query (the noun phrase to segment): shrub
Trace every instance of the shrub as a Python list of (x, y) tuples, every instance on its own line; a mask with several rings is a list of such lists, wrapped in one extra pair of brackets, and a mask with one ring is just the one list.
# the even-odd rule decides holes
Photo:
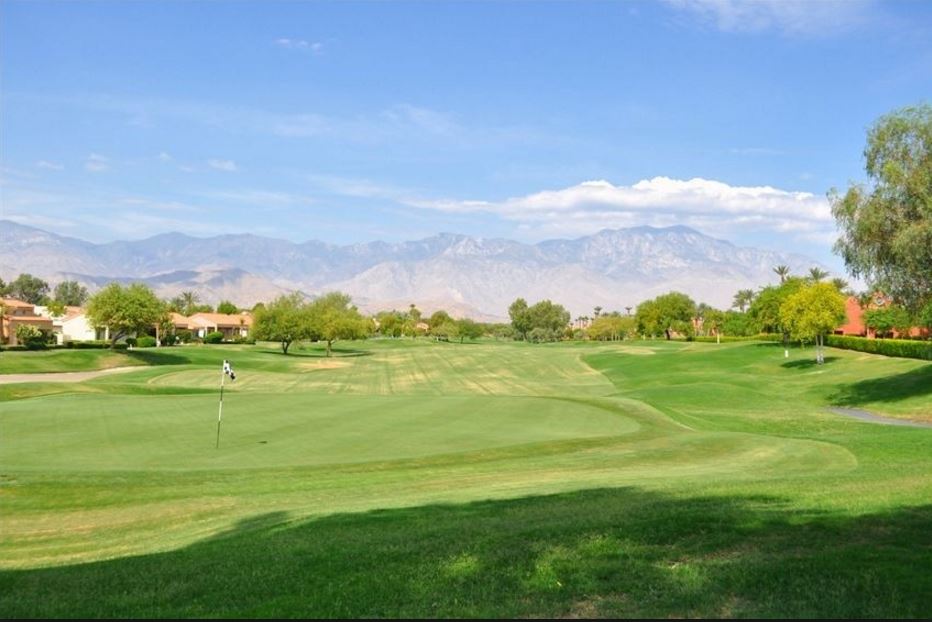
[[(156, 338), (149, 336), (142, 336), (135, 340), (137, 346), (143, 348), (156, 346)], [(127, 338), (127, 344), (129, 341)]]
[(180, 330), (175, 333), (176, 341), (182, 343), (187, 343), (191, 342), (194, 338), (193, 332), (189, 330)]
[(49, 337), (42, 331), (34, 326), (27, 324), (22, 324), (16, 328), (16, 340), (27, 349), (33, 350), (45, 348)]
[(829, 335), (826, 338), (826, 345), (833, 347), (894, 357), (911, 358), (926, 360), (932, 360), (932, 342), (895, 339), (873, 339), (851, 336)]
[(127, 337), (125, 340), (128, 346), (133, 346), (134, 348), (137, 344), (137, 339), (134, 337)]
[(163, 336), (161, 340), (161, 345), (166, 346), (170, 346), (175, 345), (178, 341), (177, 335), (169, 333)]
[(254, 338), (248, 337), (237, 337), (233, 339), (233, 343), (240, 344), (244, 344), (253, 345), (257, 342)]
[(79, 341), (71, 342), (71, 347), (75, 349), (102, 349), (111, 347), (109, 341), (92, 340), (90, 341)]
[(223, 340), (223, 333), (218, 331), (214, 331), (206, 334), (204, 338), (204, 343), (209, 344), (220, 344)]

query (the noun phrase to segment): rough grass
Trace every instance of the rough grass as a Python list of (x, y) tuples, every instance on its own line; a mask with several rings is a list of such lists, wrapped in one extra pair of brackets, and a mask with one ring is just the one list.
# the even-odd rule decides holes
[[(0, 569), (0, 616), (9, 617), (930, 617), (932, 506), (932, 430), (888, 427), (845, 419), (824, 409), (838, 403), (894, 416), (924, 419), (932, 406), (929, 364), (833, 350), (825, 367), (809, 366), (810, 349), (784, 360), (781, 348), (757, 344), (630, 343), (611, 345), (438, 344), (384, 341), (348, 347), (329, 360), (312, 347), (284, 357), (271, 346), (168, 348), (138, 371), (72, 385), (24, 384), (0, 387)], [(215, 451), (216, 389), (221, 359), (233, 359), (239, 380), (226, 393), (222, 447)]]

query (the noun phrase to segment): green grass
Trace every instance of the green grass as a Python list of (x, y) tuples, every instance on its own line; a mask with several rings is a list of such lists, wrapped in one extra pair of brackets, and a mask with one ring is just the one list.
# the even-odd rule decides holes
[[(146, 352), (139, 370), (71, 385), (36, 383), (0, 386), (0, 614), (4, 617), (672, 617), (930, 617), (932, 585), (932, 430), (871, 425), (829, 413), (826, 406), (841, 405), (917, 420), (932, 420), (932, 364), (830, 349), (827, 366), (810, 366), (811, 350), (794, 350), (787, 361), (780, 346), (750, 343), (708, 344), (645, 342), (614, 345), (434, 344), (421, 340), (350, 343), (331, 360), (312, 347), (284, 357), (273, 346), (189, 347)], [(221, 449), (214, 450), (219, 363), (232, 359), (239, 379), (226, 387)], [(31, 362), (37, 372), (100, 367), (103, 357)], [(6, 370), (33, 353), (3, 353)]]

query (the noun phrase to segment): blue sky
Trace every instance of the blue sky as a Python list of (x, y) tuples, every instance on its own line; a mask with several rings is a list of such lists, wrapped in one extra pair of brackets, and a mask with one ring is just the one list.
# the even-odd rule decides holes
[(841, 269), (830, 250), (834, 232), (825, 192), (864, 179), (862, 152), (867, 128), (882, 114), (932, 97), (932, 2), (669, 1), (665, 2), (57, 2), (4, 0), (0, 6), (0, 204), (3, 218), (94, 241), (141, 238), (174, 229), (196, 235), (249, 232), (299, 241), (318, 239), (333, 243), (415, 239), (443, 231), (530, 241), (584, 235), (606, 227), (684, 224), (739, 244), (801, 252)]

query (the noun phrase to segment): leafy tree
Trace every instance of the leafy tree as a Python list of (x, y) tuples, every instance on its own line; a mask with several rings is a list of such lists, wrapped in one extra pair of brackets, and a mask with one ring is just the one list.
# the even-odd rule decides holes
[(460, 339), (461, 344), (466, 339), (476, 339), (482, 336), (484, 332), (482, 325), (468, 318), (462, 318), (456, 322), (456, 332)]
[(780, 308), (781, 324), (787, 328), (794, 339), (813, 341), (816, 345), (818, 365), (824, 363), (823, 347), (825, 334), (832, 332), (845, 318), (845, 299), (834, 286), (828, 283), (817, 282), (805, 286), (789, 296)]
[(455, 338), (458, 334), (458, 327), (456, 322), (449, 318), (448, 320), (436, 325), (432, 325), (431, 333), (437, 340), (446, 341)]
[(691, 336), (694, 332), (693, 319), (696, 315), (697, 309), (696, 303), (687, 295), (679, 292), (671, 292), (640, 304), (636, 311), (636, 321), (640, 332), (652, 336), (663, 334), (670, 340), (673, 332)]
[(805, 280), (799, 277), (788, 277), (780, 286), (769, 286), (762, 289), (755, 298), (748, 311), (749, 316), (756, 332), (779, 333), (783, 334), (783, 343), (786, 357), (788, 355), (788, 348), (790, 336), (788, 329), (783, 325), (780, 312), (782, 306), (786, 299), (805, 285)]
[(623, 339), (629, 336), (633, 331), (635, 327), (635, 319), (631, 317), (616, 315), (602, 315), (598, 318), (594, 319), (587, 330), (588, 335), (590, 339), (605, 341), (614, 341)]
[(917, 320), (919, 325), (928, 329), (932, 333), (932, 299), (920, 310)]
[(757, 333), (756, 327), (753, 321), (747, 313), (743, 313), (732, 310), (724, 311), (724, 317), (722, 321), (722, 333), (734, 336), (748, 336)]
[(217, 313), (226, 314), (239, 314), (239, 308), (231, 302), (226, 300), (222, 300), (217, 306)]
[(932, 173), (932, 105), (925, 103), (894, 111), (880, 118), (869, 131), (864, 153), (870, 185), (851, 185), (842, 196), (834, 188), (829, 195), (833, 213), (842, 235), (835, 245), (835, 251), (842, 256), (849, 271), (855, 277), (865, 277), (872, 289), (880, 289), (911, 311), (917, 311), (932, 300)]
[(157, 298), (150, 288), (138, 282), (124, 287), (117, 283), (111, 283), (91, 297), (88, 303), (86, 313), (94, 326), (107, 327), (110, 333), (111, 345), (115, 344), (119, 339), (133, 333), (143, 333), (162, 323), (168, 313), (165, 304)]
[(253, 324), (253, 333), (256, 339), (267, 341), (276, 341), (280, 343), (284, 354), (288, 353), (289, 346), (295, 341), (309, 338), (312, 333), (307, 306), (299, 293), (280, 296), (260, 309), (256, 309)]
[(404, 332), (406, 318), (403, 313), (394, 310), (392, 311), (383, 311), (376, 314), (376, 320), (379, 326), (378, 331), (381, 335), (396, 338), (401, 336)]
[(8, 295), (12, 297), (34, 305), (41, 305), (46, 301), (49, 291), (49, 286), (47, 282), (39, 278), (27, 273), (21, 273), (18, 277), (7, 286)]
[(528, 333), (532, 328), (528, 305), (525, 299), (519, 297), (509, 306), (509, 315), (514, 332), (523, 340), (526, 340)]
[(342, 339), (364, 339), (369, 335), (370, 322), (360, 314), (356, 307), (351, 305), (351, 297), (340, 292), (330, 292), (311, 302), (308, 309), (311, 334), (318, 339), (326, 342), (326, 356), (332, 356), (332, 342)]
[(87, 289), (74, 280), (67, 280), (56, 285), (53, 291), (53, 300), (58, 303), (65, 306), (82, 306), (87, 300), (89, 295)]
[(553, 334), (562, 335), (564, 329), (569, 324), (571, 315), (563, 306), (552, 302), (549, 300), (544, 300), (536, 303), (532, 306), (528, 308), (527, 313), (532, 329), (539, 328), (548, 331)]
[(436, 326), (439, 327), (442, 325), (453, 321), (450, 315), (445, 310), (438, 310), (431, 315), (427, 322), (430, 327), (432, 335)]
[(905, 309), (896, 306), (884, 307), (886, 308), (870, 309), (865, 311), (863, 317), (865, 325), (869, 328), (874, 330), (878, 338), (883, 338), (895, 330), (902, 333), (907, 333), (912, 323), (909, 313)]
[(3, 297), (8, 295), (8, 286), (1, 277), (0, 280), (0, 297)]

